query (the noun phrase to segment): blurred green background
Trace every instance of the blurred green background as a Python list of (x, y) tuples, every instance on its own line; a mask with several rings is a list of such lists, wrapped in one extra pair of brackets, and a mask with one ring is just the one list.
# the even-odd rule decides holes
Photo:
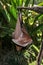
[[(15, 45), (12, 41), (12, 33), (15, 29), (16, 23), (18, 17), (18, 13), (17, 6), (25, 6), (23, 7), (27, 6), (25, 7), (32, 6), (37, 6), (35, 5), (39, 6), (43, 6), (43, 0), (0, 0), (0, 57), (1, 59), (0, 59), (0, 63), (3, 65), (25, 65), (23, 64), (28, 65), (35, 65), (37, 56), (39, 51), (40, 51), (41, 42), (43, 33), (43, 14), (40, 14), (34, 11), (28, 10), (23, 10), (22, 12), (23, 22), (27, 30), (31, 37), (32, 37), (33, 41), (32, 45), (28, 46), (25, 48), (23, 48), (21, 52), (17, 52), (15, 48)], [(43, 59), (41, 64), (42, 65), (43, 65)], [(4, 56), (4, 60), (2, 60), (1, 60), (2, 58), (3, 59)]]

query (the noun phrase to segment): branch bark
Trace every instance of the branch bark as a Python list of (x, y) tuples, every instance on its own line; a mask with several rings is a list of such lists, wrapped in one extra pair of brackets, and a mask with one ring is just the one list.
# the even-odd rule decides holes
[(43, 6), (34, 6), (32, 7), (17, 7), (18, 10), (26, 9), (27, 10), (31, 10), (41, 14), (43, 14)]
[(42, 60), (43, 54), (43, 41), (42, 41), (39, 54), (38, 55), (37, 61), (37, 65), (40, 65)]

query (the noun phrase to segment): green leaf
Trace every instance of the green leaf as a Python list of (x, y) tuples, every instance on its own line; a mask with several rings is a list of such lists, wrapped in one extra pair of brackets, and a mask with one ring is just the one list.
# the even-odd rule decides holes
[(37, 5), (39, 6), (43, 6), (43, 2), (42, 2)]
[(33, 63), (29, 63), (29, 65), (35, 65), (36, 63), (36, 61), (31, 62)]
[(28, 5), (30, 1), (31, 0), (26, 0), (25, 2), (25, 6), (29, 6)]
[(19, 6), (22, 6), (23, 2), (23, 0), (19, 0), (19, 4), (20, 2)]
[(35, 0), (33, 0), (32, 5), (33, 7), (34, 3)]
[(35, 17), (34, 22), (38, 20), (38, 18), (43, 14), (40, 14)]
[(37, 18), (40, 20), (42, 20), (43, 18), (43, 14)]
[(5, 9), (6, 18), (9, 23), (10, 21), (10, 16), (7, 10)]
[(39, 49), (34, 45), (32, 45), (33, 48), (38, 52), (39, 52)]
[(12, 6), (11, 6), (10, 10), (11, 14), (14, 16), (15, 20), (17, 16), (16, 12), (16, 9)]
[(17, 4), (16, 1), (17, 0), (13, 1), (15, 0), (11, 0), (11, 5), (16, 9)]
[(20, 0), (16, 0), (17, 6), (19, 6), (19, 4)]
[(10, 7), (8, 5), (7, 10), (12, 17), (16, 20), (17, 18), (17, 11), (14, 7), (12, 4)]
[[(7, 10), (6, 10), (6, 8), (4, 8), (4, 4), (2, 2), (0, 4), (0, 10), (3, 14), (8, 23), (10, 21), (10, 16)], [(2, 3), (2, 4), (1, 4)], [(2, 5), (3, 4), (3, 5)], [(5, 7), (6, 7), (6, 6)]]
[(42, 32), (43, 30), (43, 24), (41, 24), (35, 28), (31, 31), (32, 33), (31, 34), (37, 33), (35, 32), (40, 29)]
[(36, 56), (34, 52), (27, 51), (29, 52), (27, 53), (30, 53), (34, 58)]
[(16, 3), (16, 0), (11, 1), (15, 3)]

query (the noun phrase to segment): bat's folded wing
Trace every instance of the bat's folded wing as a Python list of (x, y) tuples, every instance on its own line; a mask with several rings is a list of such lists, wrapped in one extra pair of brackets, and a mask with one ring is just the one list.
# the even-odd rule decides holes
[(23, 47), (27, 47), (26, 46), (31, 44), (32, 43), (32, 39), (27, 35), (25, 34), (21, 34), (23, 35), (19, 35), (21, 36), (17, 39), (12, 39), (13, 42), (18, 45)]

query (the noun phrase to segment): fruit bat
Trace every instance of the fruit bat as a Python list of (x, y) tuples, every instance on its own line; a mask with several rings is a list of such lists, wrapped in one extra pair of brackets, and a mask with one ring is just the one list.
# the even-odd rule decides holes
[(27, 32), (23, 24), (22, 15), (19, 11), (19, 14), (16, 25), (15, 30), (12, 34), (12, 39), (13, 37), (12, 41), (16, 44), (16, 47), (17, 51), (21, 50), (22, 47), (26, 47), (28, 45), (32, 43), (32, 39), (31, 38)]

